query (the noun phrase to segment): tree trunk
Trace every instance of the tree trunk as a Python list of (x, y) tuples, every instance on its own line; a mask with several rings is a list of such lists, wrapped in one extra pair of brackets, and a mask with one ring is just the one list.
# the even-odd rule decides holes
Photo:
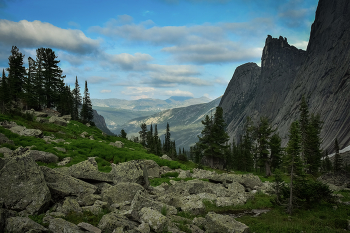
[(270, 164), (268, 160), (266, 160), (265, 163), (265, 176), (267, 177), (271, 176), (271, 169)]

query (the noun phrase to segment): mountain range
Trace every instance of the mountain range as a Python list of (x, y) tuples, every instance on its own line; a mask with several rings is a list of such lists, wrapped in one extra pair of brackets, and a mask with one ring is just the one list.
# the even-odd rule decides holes
[(323, 138), (322, 147), (332, 153), (334, 140), (338, 139), (341, 149), (350, 144), (350, 40), (350, 1), (346, 0), (329, 1), (325, 0), (320, 0), (316, 12), (315, 20), (312, 25), (309, 41), (306, 52), (290, 45), (285, 37), (273, 38), (269, 35), (266, 40), (261, 59), (261, 67), (254, 63), (247, 63), (237, 67), (219, 105), (223, 108), (225, 121), (228, 125), (227, 130), (231, 138), (237, 140), (241, 134), (246, 117), (250, 116), (255, 123), (263, 116), (268, 117), (282, 138), (283, 145), (287, 144), (289, 128), (292, 122), (299, 119), (299, 109), (302, 96), (307, 99), (310, 113), (320, 114), (323, 125), (321, 136)]

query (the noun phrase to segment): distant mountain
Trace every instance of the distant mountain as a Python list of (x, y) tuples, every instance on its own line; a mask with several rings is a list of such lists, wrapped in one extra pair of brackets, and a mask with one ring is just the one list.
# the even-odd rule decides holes
[(170, 126), (171, 140), (176, 140), (176, 147), (184, 148), (188, 150), (190, 146), (194, 145), (198, 140), (197, 135), (199, 135), (203, 129), (202, 120), (204, 120), (205, 115), (210, 115), (215, 113), (215, 108), (220, 104), (221, 97), (220, 97), (208, 103), (198, 104), (185, 107), (169, 109), (152, 115), (147, 117), (141, 117), (131, 120), (117, 128), (113, 133), (119, 133), (122, 128), (128, 133), (128, 137), (135, 136), (139, 136), (140, 127), (141, 123), (146, 123), (149, 129), (151, 124), (157, 124), (158, 133), (162, 141), (164, 140), (164, 136), (167, 122), (168, 122)]
[(255, 123), (263, 116), (267, 117), (272, 121), (272, 125), (278, 128), (278, 132), (282, 138), (284, 146), (288, 139), (288, 131), (292, 122), (299, 119), (299, 109), (302, 96), (305, 96), (308, 102), (310, 113), (320, 114), (324, 126), (320, 136), (323, 138), (322, 147), (330, 152), (334, 149), (334, 141), (337, 137), (341, 149), (350, 145), (350, 51), (350, 7), (349, 0), (340, 0), (334, 1), (320, 0), (317, 9), (314, 23), (312, 24), (309, 43), (306, 52), (289, 45), (285, 37), (273, 38), (269, 35), (266, 40), (261, 59), (261, 67), (253, 63), (247, 63), (237, 67), (219, 105), (224, 109), (224, 119), (228, 125), (227, 130), (231, 138), (237, 140), (242, 133), (245, 117), (250, 116)]
[(119, 134), (120, 130), (118, 131), (121, 125), (132, 119), (140, 117), (146, 117), (154, 114), (161, 111), (173, 108), (184, 107), (197, 104), (206, 103), (212, 101), (206, 97), (195, 98), (189, 97), (176, 96), (172, 96), (166, 100), (154, 99), (125, 100), (121, 99), (92, 99), (93, 109), (97, 110), (99, 114), (103, 116), (105, 120), (107, 126), (110, 130)]

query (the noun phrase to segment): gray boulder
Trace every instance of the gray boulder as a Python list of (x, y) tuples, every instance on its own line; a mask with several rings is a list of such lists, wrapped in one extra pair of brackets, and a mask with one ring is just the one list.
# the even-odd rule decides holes
[(39, 112), (35, 111), (34, 114), (35, 117), (46, 117), (49, 115), (47, 113), (43, 112)]
[(108, 206), (108, 203), (107, 202), (103, 202), (99, 200), (98, 200), (91, 206), (86, 206), (82, 207), (83, 211), (87, 211), (92, 213), (92, 214), (96, 215), (100, 214), (101, 211)]
[(178, 178), (184, 178), (182, 179), (187, 178), (191, 177), (191, 174), (189, 170), (184, 171), (186, 170), (181, 170), (179, 174)]
[(60, 199), (67, 196), (77, 196), (91, 194), (96, 193), (97, 187), (93, 185), (75, 178), (68, 175), (63, 174), (53, 169), (47, 167), (41, 166), (40, 168), (44, 175), (46, 183), (49, 188), (54, 199)]
[(64, 213), (66, 215), (71, 212), (78, 213), (76, 214), (82, 213), (82, 209), (79, 204), (77, 200), (71, 197), (66, 197), (62, 204), (63, 205), (59, 205), (56, 210), (57, 212)]
[(172, 161), (172, 160), (168, 155), (164, 154), (161, 158), (167, 160)]
[(144, 191), (144, 188), (140, 185), (136, 183), (117, 183), (116, 185), (111, 187), (107, 189), (102, 192), (102, 200), (109, 203), (110, 205), (114, 203), (120, 203), (126, 201), (127, 201), (131, 202), (134, 198), (135, 194), (140, 190)]
[(0, 153), (2, 153), (3, 154), (5, 158), (13, 156), (12, 155), (12, 150), (8, 148), (4, 147), (3, 147), (1, 148), (0, 149)]
[(67, 126), (67, 121), (64, 119), (60, 117), (55, 116), (51, 116), (53, 117), (50, 117), (49, 122), (52, 123), (56, 124), (57, 125), (63, 126)]
[(82, 233), (85, 231), (80, 230), (80, 228), (74, 224), (67, 221), (61, 218), (52, 218), (51, 220), (50, 218), (49, 230), (53, 233)]
[(209, 212), (206, 216), (205, 218), (207, 222), (206, 221), (205, 227), (208, 233), (209, 232), (226, 232), (245, 233), (249, 233), (249, 227), (242, 223), (235, 220), (233, 216), (223, 215), (217, 214), (213, 212)]
[(48, 123), (49, 121), (49, 119), (41, 117), (37, 117), (36, 120), (36, 122), (43, 123)]
[(153, 160), (145, 160), (143, 161), (143, 165), (147, 170), (149, 178), (150, 177), (155, 178), (159, 178), (160, 176), (160, 166)]
[(71, 119), (71, 115), (64, 115), (60, 118), (62, 118), (67, 121), (70, 121)]
[(25, 156), (18, 156), (16, 157), (4, 159), (0, 163), (0, 202), (3, 202), (6, 208), (7, 209), (19, 211), (26, 210), (27, 213), (32, 214), (37, 214), (43, 212), (48, 206), (51, 199), (50, 191), (45, 181), (44, 176), (39, 167), (32, 158)]
[(43, 135), (42, 131), (37, 129), (27, 129), (26, 127), (22, 126), (15, 126), (9, 129), (13, 133), (17, 134), (21, 136), (30, 136), (37, 137), (41, 138)]
[(103, 198), (99, 195), (95, 194), (84, 194), (86, 195), (82, 195), (77, 198), (77, 200), (80, 206), (90, 206), (94, 204), (96, 200), (100, 200)]
[(120, 141), (116, 141), (115, 143), (111, 142), (112, 143), (108, 144), (118, 148), (123, 148), (124, 147), (124, 143)]
[(168, 224), (168, 218), (157, 211), (151, 208), (145, 207), (140, 210), (140, 218), (142, 222), (148, 223), (152, 230), (153, 230), (156, 232), (163, 232)]
[(68, 164), (70, 161), (71, 163), (71, 157), (67, 157), (65, 158), (60, 162), (57, 163), (58, 166), (64, 166)]
[(58, 162), (58, 157), (55, 155), (49, 152), (40, 151), (36, 150), (29, 150), (25, 152), (24, 155), (25, 156), (31, 157), (34, 161), (38, 161), (46, 163), (54, 163)]
[(115, 184), (117, 183), (126, 182), (133, 183), (137, 183), (143, 186), (147, 184), (148, 180), (148, 177), (144, 177), (143, 165), (143, 161), (141, 160), (134, 160), (126, 162), (117, 164), (118, 165), (112, 164), (112, 171), (109, 173), (112, 174), (113, 180)]
[(14, 142), (13, 141), (8, 139), (4, 134), (0, 133), (0, 146), (1, 144), (5, 144), (5, 143), (14, 145)]
[(6, 228), (7, 232), (15, 233), (30, 232), (40, 233), (49, 232), (49, 230), (27, 217), (11, 217), (6, 220)]
[(88, 223), (82, 222), (77, 225), (77, 226), (81, 228), (82, 230), (92, 233), (101, 233), (102, 231), (96, 227)]
[(101, 229), (102, 232), (107, 233), (112, 233), (115, 228), (121, 227), (123, 231), (131, 230), (137, 227), (138, 224), (132, 221), (131, 221), (126, 217), (122, 215), (118, 214), (114, 212), (111, 212), (111, 213), (104, 215), (100, 221), (98, 225), (98, 228)]
[(67, 152), (65, 148), (58, 147), (54, 147), (54, 149), (55, 149), (62, 152), (66, 153)]

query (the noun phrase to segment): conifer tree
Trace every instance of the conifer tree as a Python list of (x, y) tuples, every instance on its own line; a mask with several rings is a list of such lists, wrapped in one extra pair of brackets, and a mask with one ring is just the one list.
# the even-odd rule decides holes
[(73, 106), (72, 119), (75, 120), (79, 120), (79, 106), (81, 105), (82, 99), (80, 92), (80, 89), (77, 77), (76, 76), (75, 87), (72, 92), (73, 98)]
[(339, 172), (342, 168), (342, 159), (339, 153), (339, 146), (337, 138), (336, 137), (334, 144), (334, 148), (335, 152), (333, 164), (334, 172)]
[(8, 74), (7, 80), (8, 80), (9, 95), (10, 99), (15, 101), (17, 102), (21, 98), (23, 98), (24, 88), (24, 77), (26, 73), (23, 64), (24, 55), (22, 54), (16, 46), (12, 46), (11, 53), (11, 54), (8, 59), (9, 59), (9, 68), (7, 68)]
[(119, 135), (118, 136), (118, 137), (127, 138), (127, 134), (124, 129), (122, 129)]
[(320, 119), (320, 115), (317, 115), (311, 114), (309, 121), (308, 132), (307, 131), (308, 138), (306, 147), (307, 151), (306, 164), (307, 162), (309, 173), (314, 174), (316, 174), (321, 166), (321, 160), (322, 154), (321, 143), (322, 141), (320, 136), (323, 122)]
[(84, 92), (83, 103), (80, 115), (81, 119), (83, 123), (91, 123), (93, 120), (93, 113), (92, 106), (89, 93), (88, 90), (87, 81), (85, 81), (85, 87)]
[(144, 146), (146, 145), (147, 137), (147, 125), (144, 123), (143, 123), (139, 126), (141, 127), (141, 131), (139, 131), (141, 144)]
[(8, 87), (8, 83), (7, 78), (6, 78), (4, 69), (3, 69), (1, 81), (0, 85), (0, 106), (1, 112), (5, 112), (6, 106), (10, 101), (9, 91)]
[(308, 131), (309, 123), (309, 115), (308, 106), (304, 96), (302, 96), (302, 98), (300, 106), (300, 122), (301, 142), (301, 158), (304, 164), (308, 163), (307, 162), (307, 158), (309, 157), (308, 150), (307, 145), (308, 147), (308, 141), (309, 137), (308, 135), (309, 129)]
[(170, 135), (171, 137), (170, 131), (170, 127), (168, 121), (167, 123), (165, 137), (164, 146), (163, 151), (164, 149), (164, 153), (168, 153), (170, 151), (171, 147), (171, 142)]
[(258, 148), (257, 148), (259, 156), (260, 163), (264, 165), (265, 167), (265, 176), (267, 177), (271, 175), (271, 159), (269, 156), (270, 153), (268, 149), (270, 148), (270, 135), (274, 132), (267, 118), (265, 117), (261, 117), (258, 125), (255, 130), (256, 138), (257, 138)]
[(35, 62), (30, 56), (28, 59), (28, 71), (25, 79), (24, 88), (24, 99), (26, 104), (26, 108), (29, 109), (33, 108), (37, 108), (38, 105), (37, 100), (38, 100), (37, 91), (34, 85), (35, 77)]
[(153, 150), (154, 154), (160, 156), (161, 152), (161, 146), (159, 142), (158, 130), (157, 129), (157, 123), (155, 126), (153, 140)]
[(277, 133), (273, 134), (270, 140), (271, 158), (271, 164), (272, 170), (278, 169), (280, 166), (282, 162), (282, 154), (281, 139)]
[(34, 70), (33, 84), (35, 91), (36, 105), (36, 109), (41, 110), (45, 104), (46, 102), (45, 92), (44, 87), (44, 48), (38, 48), (36, 51), (36, 58)]
[(241, 141), (239, 148), (239, 152), (240, 165), (237, 165), (241, 168), (238, 170), (245, 171), (253, 171), (254, 167), (253, 152), (252, 154), (253, 148), (253, 131), (254, 129), (252, 121), (249, 116), (248, 118), (247, 116), (246, 121), (246, 122), (244, 126), (244, 134), (240, 141)]

